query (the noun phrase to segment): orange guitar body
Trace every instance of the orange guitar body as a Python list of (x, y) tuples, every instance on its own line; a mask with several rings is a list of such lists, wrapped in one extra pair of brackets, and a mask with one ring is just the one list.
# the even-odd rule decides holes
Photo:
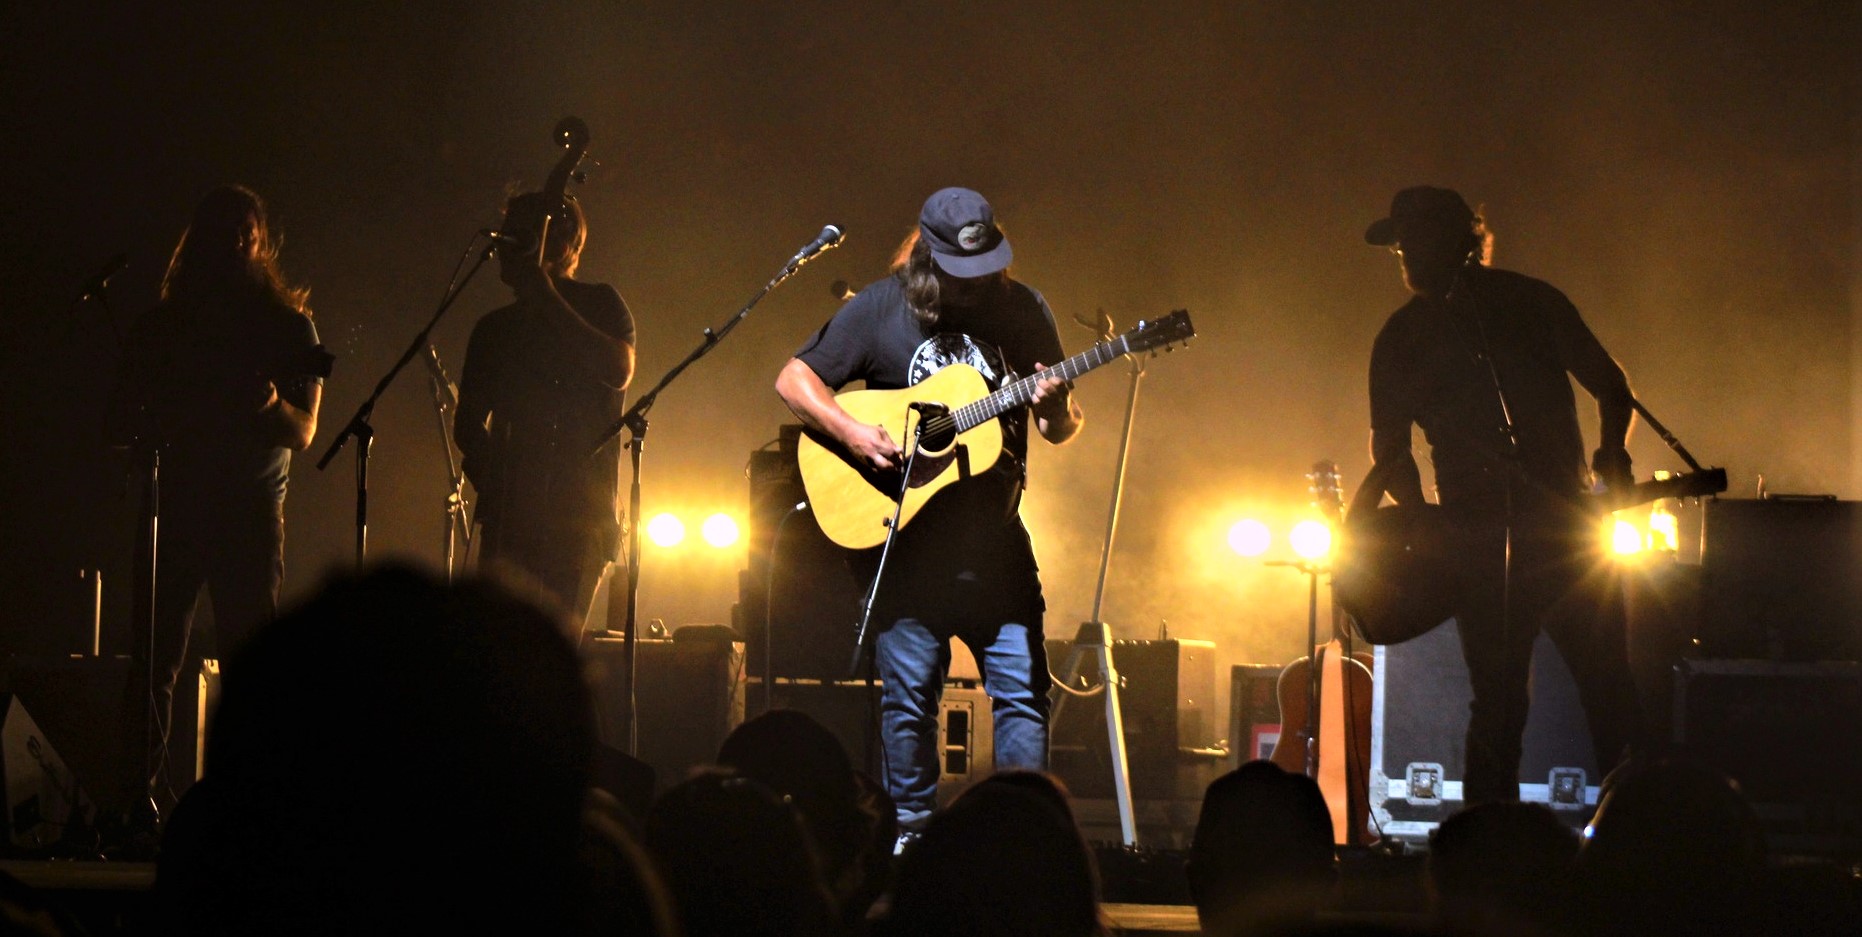
[[(1294, 661), (1281, 674), (1277, 686), (1282, 732), (1270, 759), (1287, 772), (1311, 776), (1317, 782), (1332, 818), (1335, 845), (1360, 845), (1364, 842), (1369, 811), (1368, 790), (1373, 685), (1371, 668), (1374, 658), (1368, 653), (1346, 655), (1344, 650), (1351, 623), (1335, 599), (1332, 603), (1331, 640), (1315, 647), (1312, 654)], [(1320, 461), (1308, 476), (1315, 505), (1323, 512), (1334, 529), (1341, 525), (1342, 495), (1336, 463)], [(1318, 577), (1326, 571), (1322, 566), (1301, 567), (1312, 579), (1313, 622), (1316, 631)], [(1312, 669), (1316, 660), (1320, 669), (1316, 675)]]
[[(1368, 789), (1373, 693), (1372, 654), (1361, 651), (1342, 663), (1346, 719), (1341, 734), (1335, 734), (1345, 759), (1347, 843), (1360, 845), (1368, 822)], [(1320, 714), (1312, 719), (1315, 740), (1310, 741), (1303, 735), (1308, 721), (1312, 656), (1298, 658), (1284, 669), (1277, 683), (1281, 733), (1270, 760), (1291, 774), (1307, 774), (1308, 744), (1319, 744), (1333, 729)], [(1332, 645), (1323, 645), (1315, 651), (1323, 657)]]

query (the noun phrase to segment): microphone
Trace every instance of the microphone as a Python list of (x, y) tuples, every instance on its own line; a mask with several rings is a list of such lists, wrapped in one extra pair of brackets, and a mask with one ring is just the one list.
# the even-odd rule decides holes
[(95, 275), (86, 279), (83, 284), (84, 291), (80, 298), (80, 301), (92, 298), (103, 292), (110, 280), (127, 268), (129, 262), (128, 253), (121, 253), (110, 259)]
[(846, 279), (836, 279), (829, 287), (830, 294), (838, 300), (845, 301), (852, 298), (856, 294)]
[(498, 246), (507, 247), (519, 252), (527, 251), (534, 246), (534, 236), (528, 232), (520, 231), (507, 231), (496, 229), (487, 228), (480, 231), (480, 235), (492, 241)]
[(824, 227), (815, 240), (800, 250), (788, 263), (789, 268), (798, 267), (818, 254), (839, 244), (843, 236), (842, 228), (831, 224)]
[(457, 389), (447, 373), (439, 357), (436, 347), (430, 343), (422, 357), (434, 382), (436, 391), (441, 397), (444, 404), (451, 408), (456, 408), (458, 403)]

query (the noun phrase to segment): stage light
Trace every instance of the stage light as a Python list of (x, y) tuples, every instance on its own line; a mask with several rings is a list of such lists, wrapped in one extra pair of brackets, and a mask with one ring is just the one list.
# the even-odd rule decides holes
[(1645, 547), (1644, 534), (1631, 522), (1619, 517), (1614, 519), (1611, 529), (1610, 541), (1612, 549), (1619, 557), (1630, 557), (1642, 552)]
[(646, 534), (654, 545), (664, 548), (668, 548), (676, 546), (683, 542), (685, 535), (685, 525), (675, 516), (669, 513), (661, 513), (651, 518), (647, 523)]
[(1330, 553), (1332, 545), (1332, 533), (1330, 527), (1321, 521), (1309, 519), (1296, 523), (1289, 536), (1290, 544), (1297, 555), (1306, 560), (1317, 560), (1325, 557)]
[(1649, 548), (1653, 551), (1671, 554), (1678, 552), (1679, 531), (1678, 518), (1667, 502), (1658, 502), (1651, 510), (1649, 521)]
[(1244, 519), (1234, 524), (1229, 530), (1227, 539), (1230, 547), (1236, 554), (1246, 557), (1257, 557), (1263, 555), (1270, 547), (1272, 538), (1269, 529), (1263, 522), (1253, 519)]
[(734, 519), (723, 513), (714, 513), (705, 519), (701, 527), (701, 534), (706, 543), (715, 548), (726, 548), (735, 544), (739, 538), (739, 528)]

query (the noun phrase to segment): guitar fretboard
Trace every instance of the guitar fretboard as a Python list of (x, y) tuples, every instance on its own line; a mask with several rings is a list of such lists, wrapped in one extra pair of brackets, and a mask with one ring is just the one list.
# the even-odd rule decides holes
[(1039, 382), (1056, 377), (1066, 381), (1071, 381), (1130, 352), (1130, 335), (1123, 335), (1109, 341), (1098, 344), (1040, 372), (1013, 381), (992, 393), (955, 410), (951, 414), (959, 434), (1015, 408), (1029, 405)]

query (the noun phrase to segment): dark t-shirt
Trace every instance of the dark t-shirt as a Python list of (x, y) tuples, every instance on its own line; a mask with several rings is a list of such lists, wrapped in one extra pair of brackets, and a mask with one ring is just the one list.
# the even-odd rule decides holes
[[(960, 361), (978, 368), (993, 391), (1013, 376), (1032, 374), (1036, 363), (1051, 365), (1065, 358), (1051, 311), (1037, 290), (1011, 280), (1001, 302), (984, 308), (948, 310), (933, 331), (925, 329), (912, 314), (899, 280), (890, 277), (871, 284), (850, 300), (795, 354), (836, 392), (855, 380), (872, 389), (895, 389), (914, 385), (946, 365)], [(997, 583), (1030, 576), (1034, 568), (1029, 540), (1016, 515), (1028, 445), (1029, 409), (1021, 406), (1001, 415), (1004, 454), (989, 473), (948, 487), (928, 501), (921, 513), (901, 531), (893, 561), (922, 581), (952, 578)]]
[[(620, 447), (617, 437), (591, 457), (590, 448), (623, 412), (624, 393), (576, 370), (556, 331), (540, 318), (542, 314), (518, 303), (489, 312), (475, 325), (469, 341), (460, 381), (461, 417), (454, 428), (467, 473), (481, 497), (478, 518), (487, 525), (541, 533), (599, 530), (611, 538), (615, 534)], [(592, 326), (630, 346), (635, 342), (635, 323), (621, 296), (609, 285), (556, 280), (557, 291)], [(485, 424), (468, 425), (465, 412), (487, 413)]]
[[(1380, 465), (1410, 457), (1410, 425), (1420, 425), (1429, 444), (1441, 503), (1484, 512), (1504, 511), (1509, 446), (1504, 431), (1505, 421), (1492, 374), (1497, 372), (1515, 428), (1520, 469), (1539, 492), (1568, 496), (1582, 491), (1586, 474), (1585, 453), (1569, 376), (1601, 400), (1628, 396), (1625, 376), (1584, 323), (1575, 307), (1559, 290), (1540, 280), (1503, 270), (1469, 266), (1452, 303), (1416, 297), (1392, 314), (1375, 341), (1369, 370), (1373, 456)], [(1492, 371), (1481, 355), (1491, 349)]]
[(267, 380), (275, 384), (281, 399), (308, 411), (310, 386), (322, 383), (318, 372), (327, 366), (311, 316), (277, 301), (254, 294), (188, 304), (163, 302), (140, 318), (130, 332), (123, 376), (127, 404), (147, 415), (136, 431), (161, 446), (164, 507), (226, 503), (247, 498), (278, 502), (285, 498), (291, 451), (266, 442), (256, 414), (265, 399)]

